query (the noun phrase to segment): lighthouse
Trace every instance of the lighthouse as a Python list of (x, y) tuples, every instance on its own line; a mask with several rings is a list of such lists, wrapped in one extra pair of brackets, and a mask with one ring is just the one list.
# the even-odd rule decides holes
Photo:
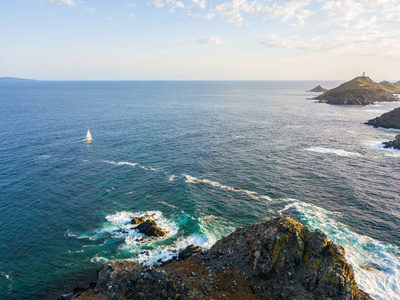
[(362, 77), (365, 78), (366, 77), (365, 72), (363, 72)]

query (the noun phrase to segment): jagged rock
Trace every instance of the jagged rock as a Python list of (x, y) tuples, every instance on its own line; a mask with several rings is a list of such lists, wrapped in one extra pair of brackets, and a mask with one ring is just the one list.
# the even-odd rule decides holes
[(155, 220), (155, 215), (148, 215), (146, 214), (145, 216), (137, 217), (132, 218), (131, 223), (132, 224), (139, 224), (143, 223), (148, 220)]
[(188, 258), (157, 267), (142, 266), (137, 263), (126, 261), (104, 263), (99, 270), (97, 286), (81, 295), (77, 299), (311, 299), (362, 300), (371, 299), (369, 295), (359, 289), (355, 284), (353, 267), (346, 262), (344, 249), (330, 241), (324, 233), (317, 229), (314, 233), (308, 227), (289, 217), (284, 216), (238, 229), (230, 235), (219, 240), (210, 250), (194, 254)]
[(146, 221), (138, 225), (135, 229), (137, 229), (139, 232), (140, 233), (147, 235), (145, 236), (162, 237), (168, 234), (169, 233), (168, 231), (157, 226), (156, 222), (153, 220), (146, 220)]
[(179, 259), (182, 260), (186, 259), (193, 255), (197, 253), (201, 253), (201, 252), (205, 251), (202, 247), (198, 246), (193, 246), (195, 245), (191, 244), (179, 253)]
[(400, 150), (400, 134), (395, 136), (395, 140), (387, 142), (382, 143), (384, 144), (384, 148), (392, 148)]
[(373, 127), (393, 128), (400, 129), (400, 107), (399, 107), (376, 118), (368, 121), (364, 124), (375, 126)]
[(396, 97), (390, 92), (380, 85), (372, 80), (368, 77), (357, 77), (352, 80), (347, 82), (316, 97), (315, 99), (319, 100), (324, 103), (339, 105), (369, 105), (375, 102), (380, 102), (399, 101), (399, 98)]

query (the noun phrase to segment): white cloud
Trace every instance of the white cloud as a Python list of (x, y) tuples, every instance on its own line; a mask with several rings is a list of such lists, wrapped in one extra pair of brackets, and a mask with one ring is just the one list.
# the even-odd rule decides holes
[(205, 37), (196, 40), (197, 43), (208, 44), (216, 44), (221, 45), (225, 44), (220, 40), (220, 38), (213, 36), (209, 37)]
[(265, 14), (268, 16), (265, 18), (280, 18), (282, 23), (287, 23), (289, 20), (296, 19), (298, 20), (298, 24), (291, 24), (296, 25), (301, 27), (304, 26), (305, 20), (309, 18), (314, 13), (309, 10), (303, 8), (306, 7), (310, 4), (311, 0), (287, 0), (281, 5), (276, 2), (271, 6), (265, 6), (262, 10), (263, 14)]
[(362, 18), (359, 19), (358, 22), (354, 23), (345, 23), (341, 25), (339, 29), (331, 31), (334, 33), (343, 32), (343, 31), (362, 30), (369, 30), (374, 29), (378, 27), (377, 23), (378, 19), (377, 16), (372, 16), (370, 19), (366, 20)]
[(136, 4), (131, 3), (127, 3), (126, 6), (130, 8), (135, 8), (136, 6)]
[(130, 15), (129, 13), (129, 18), (134, 18), (134, 14), (132, 12)]
[(198, 6), (203, 9), (207, 8), (206, 7), (206, 0), (192, 0), (192, 3)]
[(364, 12), (364, 8), (362, 4), (353, 0), (339, 0), (337, 1), (329, 1), (324, 3), (322, 9), (323, 11), (327, 12), (329, 16), (338, 18), (339, 19), (352, 20), (363, 12)]
[(111, 17), (108, 17), (107, 20), (112, 22), (113, 21), (115, 20)]
[(76, 5), (76, 2), (73, 0), (48, 0), (52, 3), (62, 4), (65, 5), (72, 6)]
[(265, 38), (266, 39), (259, 44), (265, 45), (269, 47), (276, 48), (274, 47), (281, 48), (294, 48), (296, 45), (296, 43), (292, 40), (296, 37), (289, 37), (283, 38), (276, 34), (270, 34)]

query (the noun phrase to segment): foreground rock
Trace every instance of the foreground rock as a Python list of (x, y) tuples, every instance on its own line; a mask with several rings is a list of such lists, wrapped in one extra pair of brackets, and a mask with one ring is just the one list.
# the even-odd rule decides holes
[(320, 85), (319, 85), (314, 88), (308, 91), (311, 92), (325, 92), (329, 90), (324, 88)]
[(384, 144), (384, 148), (392, 148), (400, 150), (400, 134), (395, 136), (395, 140), (387, 142), (382, 143)]
[(230, 235), (219, 240), (210, 250), (196, 253), (185, 260), (180, 260), (166, 265), (155, 267), (143, 266), (132, 261), (109, 262), (102, 265), (98, 272), (98, 280), (96, 286), (81, 294), (77, 299), (339, 299), (372, 299), (355, 285), (353, 268), (348, 264), (344, 256), (345, 250), (327, 239), (326, 235), (318, 229), (313, 233), (308, 226), (305, 226), (289, 217), (279, 217), (238, 229)]
[(138, 225), (135, 229), (136, 229), (141, 233), (147, 236), (156, 237), (162, 237), (168, 234), (169, 233), (168, 231), (157, 226), (156, 222), (153, 220), (148, 220)]
[(343, 105), (367, 105), (372, 104), (376, 102), (386, 102), (399, 101), (399, 98), (394, 96), (393, 94), (377, 83), (372, 80), (368, 77), (364, 77), (360, 76), (335, 88), (325, 92), (315, 98), (321, 102), (330, 104)]
[(393, 110), (367, 122), (365, 124), (374, 126), (375, 127), (391, 128), (400, 129), (400, 108), (397, 108)]

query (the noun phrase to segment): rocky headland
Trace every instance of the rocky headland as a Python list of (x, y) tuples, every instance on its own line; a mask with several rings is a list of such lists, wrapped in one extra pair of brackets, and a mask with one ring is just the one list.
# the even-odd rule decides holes
[[(179, 253), (179, 257), (174, 261), (157, 266), (148, 266), (130, 261), (112, 261), (105, 263), (98, 268), (98, 280), (86, 289), (77, 288), (72, 292), (62, 297), (64, 299), (262, 299), (373, 299), (355, 285), (353, 267), (345, 260), (345, 250), (328, 239), (326, 235), (318, 229), (312, 232), (310, 228), (286, 216), (282, 216), (241, 228), (218, 241), (207, 252), (199, 247), (190, 246)], [(146, 219), (142, 224), (150, 220)]]
[(365, 124), (374, 126), (375, 127), (389, 128), (400, 129), (400, 107), (389, 112), (385, 113), (379, 117), (372, 119), (365, 123)]
[(389, 90), (375, 82), (368, 77), (359, 76), (333, 89), (327, 91), (316, 97), (315, 99), (319, 100), (319, 102), (338, 105), (367, 105), (372, 104), (376, 102), (380, 102), (399, 101), (399, 98), (393, 95), (393, 91), (391, 89)]

